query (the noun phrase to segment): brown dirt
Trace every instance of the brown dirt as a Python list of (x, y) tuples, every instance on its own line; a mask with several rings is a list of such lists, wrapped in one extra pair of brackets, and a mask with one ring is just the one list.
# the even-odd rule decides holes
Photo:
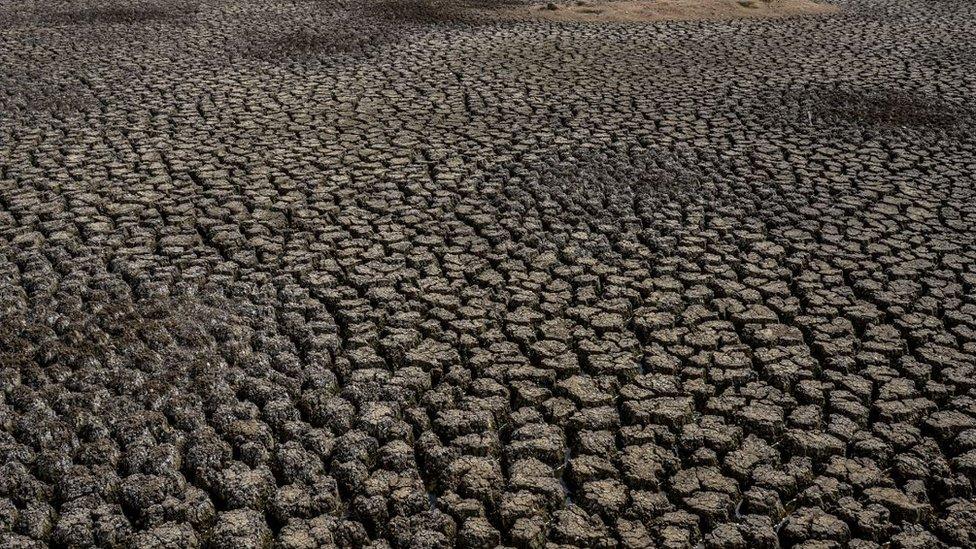
[(503, 17), (539, 19), (561, 22), (636, 22), (678, 20), (725, 20), (729, 19), (782, 17), (798, 15), (822, 15), (835, 13), (840, 10), (839, 6), (811, 0), (612, 0), (587, 0), (564, 3), (555, 3), (549, 6), (543, 4), (512, 7), (494, 13)]

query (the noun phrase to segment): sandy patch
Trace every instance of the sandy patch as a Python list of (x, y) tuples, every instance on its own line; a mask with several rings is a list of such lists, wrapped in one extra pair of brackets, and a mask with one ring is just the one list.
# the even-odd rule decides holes
[(823, 15), (839, 12), (838, 6), (813, 0), (580, 0), (567, 2), (510, 7), (494, 11), (495, 15), (505, 18), (549, 20), (559, 22), (628, 22), (682, 20), (722, 20), (744, 18), (767, 18), (800, 15)]

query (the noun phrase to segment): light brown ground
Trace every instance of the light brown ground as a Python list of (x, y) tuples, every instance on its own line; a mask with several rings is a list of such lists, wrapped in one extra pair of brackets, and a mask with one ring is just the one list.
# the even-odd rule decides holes
[(716, 20), (765, 17), (783, 17), (793, 15), (821, 15), (839, 12), (839, 6), (811, 0), (586, 0), (580, 1), (572, 0), (568, 2), (554, 2), (555, 10), (543, 4), (507, 8), (494, 13), (505, 18), (519, 18), (541, 19), (562, 22), (629, 22), (679, 20)]

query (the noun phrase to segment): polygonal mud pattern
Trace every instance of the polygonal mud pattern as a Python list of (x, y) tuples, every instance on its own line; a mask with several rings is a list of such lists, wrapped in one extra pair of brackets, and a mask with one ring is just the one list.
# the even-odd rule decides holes
[(148, 15), (110, 15), (123, 3), (87, 0), (59, 21), (69, 2), (39, 0), (0, 12), (0, 488), (0, 546), (23, 547), (626, 547), (966, 547), (976, 545), (976, 156), (971, 101), (976, 89), (976, 8), (961, 0), (850, 0), (838, 16), (781, 20), (598, 25), (506, 22), (452, 15), (460, 6), (432, 0), (393, 11), (388, 2), (247, 1), (151, 2), (128, 3)]
[(185, 21), (193, 16), (199, 9), (199, 3), (181, 0), (83, 0), (39, 1), (35, 0), (21, 3), (12, 3), (0, 9), (0, 23), (15, 24), (30, 26), (141, 24), (163, 21), (174, 22)]
[(793, 111), (801, 114), (806, 113), (809, 122), (820, 126), (848, 126), (878, 129), (901, 127), (971, 131), (973, 127), (974, 112), (970, 105), (954, 105), (921, 91), (914, 92), (890, 89), (866, 89), (850, 90), (821, 88), (794, 95), (794, 99), (798, 104)]

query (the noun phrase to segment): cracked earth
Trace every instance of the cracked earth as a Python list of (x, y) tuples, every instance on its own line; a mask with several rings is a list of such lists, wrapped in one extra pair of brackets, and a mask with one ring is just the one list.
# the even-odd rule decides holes
[(837, 13), (801, 17), (594, 24), (490, 17), (511, 3), (481, 1), (476, 10), (441, 1), (37, 0), (0, 7), (0, 546), (256, 549), (497, 547), (912, 548), (976, 546), (976, 49), (976, 5), (967, 0), (839, 0)]

